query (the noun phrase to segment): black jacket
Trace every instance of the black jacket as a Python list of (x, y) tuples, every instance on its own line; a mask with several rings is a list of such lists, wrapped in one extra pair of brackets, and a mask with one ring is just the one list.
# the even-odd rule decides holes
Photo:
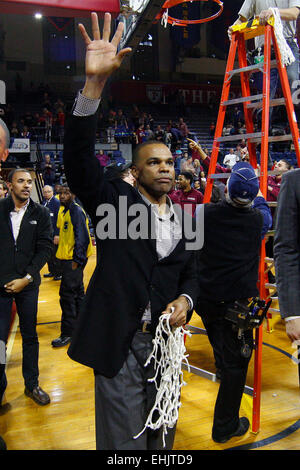
[[(134, 240), (130, 239), (110, 238), (103, 240), (97, 239), (97, 264), (87, 290), (83, 308), (79, 315), (68, 353), (71, 358), (94, 369), (105, 376), (112, 377), (118, 373), (126, 358), (135, 332), (140, 325), (144, 310), (150, 300), (152, 309), (152, 329), (153, 335), (159, 318), (166, 305), (183, 293), (188, 294), (195, 302), (198, 289), (197, 284), (194, 252), (185, 250), (185, 238), (181, 239), (172, 253), (159, 262), (156, 251), (156, 240), (147, 238)], [(96, 214), (99, 204), (107, 203), (116, 208), (117, 220), (119, 220), (119, 196), (125, 196), (127, 208), (137, 203), (144, 205), (147, 209), (150, 219), (150, 211), (136, 189), (120, 179), (108, 181), (103, 177), (103, 170), (94, 155), (94, 144), (97, 116), (83, 117), (70, 116), (66, 121), (64, 151), (64, 161), (66, 177), (72, 192), (78, 196), (91, 219), (97, 236), (97, 224), (104, 218)], [(131, 223), (129, 216), (127, 226)]]
[(40, 275), (40, 270), (49, 259), (53, 248), (53, 236), (51, 222), (49, 212), (46, 208), (31, 200), (23, 217), (16, 243), (13, 236), (10, 213), (14, 208), (14, 203), (12, 197), (10, 196), (0, 200), (0, 286), (3, 287), (6, 283), (15, 279), (24, 277), (28, 272), (33, 278), (33, 282), (29, 284), (25, 289), (29, 289), (39, 286), (41, 280)]
[(57, 227), (57, 220), (58, 214), (60, 207), (60, 201), (54, 196), (53, 196), (50, 201), (43, 200), (42, 205), (46, 207), (49, 211), (53, 230), (53, 235), (58, 237), (59, 233), (59, 229)]
[(300, 311), (300, 168), (286, 173), (282, 177), (277, 209), (274, 242), (274, 254), (276, 278), (276, 282), (278, 293), (280, 312), (282, 318), (293, 316), (298, 316)]
[(216, 204), (206, 204), (204, 208), (204, 244), (197, 256), (197, 266), (199, 282), (199, 300), (212, 302), (233, 301), (237, 299), (246, 298), (258, 295), (257, 283), (258, 277), (259, 254), (261, 245), (263, 217), (259, 209), (250, 208), (246, 209), (237, 208), (224, 201)]

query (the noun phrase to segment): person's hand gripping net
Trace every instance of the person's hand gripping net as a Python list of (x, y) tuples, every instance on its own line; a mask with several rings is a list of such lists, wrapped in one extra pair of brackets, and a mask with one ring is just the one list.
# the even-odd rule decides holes
[(94, 39), (91, 39), (86, 30), (84, 25), (80, 23), (78, 26), (83, 39), (86, 45), (86, 55), (85, 62), (86, 82), (83, 91), (84, 95), (90, 98), (99, 98), (107, 79), (115, 70), (119, 68), (125, 55), (131, 52), (131, 48), (125, 48), (117, 52), (117, 49), (121, 39), (124, 27), (122, 22), (119, 23), (114, 35), (110, 41), (111, 29), (111, 17), (110, 13), (105, 13), (102, 36), (99, 27), (98, 15), (94, 11), (91, 15), (92, 35)]

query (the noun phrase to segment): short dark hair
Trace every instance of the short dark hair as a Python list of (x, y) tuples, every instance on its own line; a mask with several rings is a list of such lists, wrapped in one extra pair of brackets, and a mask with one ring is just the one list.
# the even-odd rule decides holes
[(25, 172), (30, 174), (30, 171), (26, 169), (22, 168), (15, 168), (11, 170), (8, 175), (7, 180), (7, 181), (11, 183), (13, 178), (14, 174), (18, 172)]
[(190, 181), (190, 184), (192, 184), (193, 180), (193, 175), (189, 172), (183, 171), (182, 173), (181, 171), (179, 176), (181, 175), (185, 177), (186, 179)]
[(210, 201), (211, 203), (215, 203), (219, 202), (222, 198), (221, 193), (221, 189), (215, 184), (213, 184), (212, 188), (212, 192)]
[(136, 165), (140, 157), (140, 154), (143, 149), (144, 148), (149, 145), (165, 145), (164, 143), (156, 140), (149, 140), (147, 141), (137, 145), (133, 151), (132, 160), (132, 164), (135, 165)]
[(7, 192), (8, 188), (6, 182), (2, 179), (0, 177), (0, 185), (2, 185), (4, 190), (6, 190)]
[(283, 159), (278, 160), (281, 161), (285, 163), (289, 171), (292, 167), (292, 166), (288, 160), (283, 158)]
[(71, 192), (69, 185), (66, 181), (65, 183), (64, 183), (60, 185), (60, 189), (65, 189), (70, 191)]

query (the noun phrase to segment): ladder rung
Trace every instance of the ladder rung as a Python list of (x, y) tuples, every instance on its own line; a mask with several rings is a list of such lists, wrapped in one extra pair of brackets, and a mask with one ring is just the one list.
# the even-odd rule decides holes
[(231, 175), (231, 173), (221, 173), (217, 174), (213, 174), (207, 176), (210, 178), (213, 179), (228, 179)]
[[(284, 141), (293, 140), (293, 138), (292, 134), (286, 134), (288, 135), (273, 136), (269, 136), (268, 138), (268, 142), (275, 142)], [(260, 139), (257, 137), (252, 137), (254, 138), (250, 138), (250, 142), (255, 143), (260, 142)], [(248, 134), (244, 134), (244, 139), (245, 137)]]
[(269, 297), (273, 300), (278, 300), (278, 296), (272, 297), (274, 296)]
[(266, 287), (276, 288), (276, 284), (268, 283), (266, 283), (265, 286)]
[(268, 262), (274, 262), (274, 258), (266, 257), (265, 256), (265, 261)]
[[(270, 100), (269, 105), (269, 107), (284, 105), (286, 104), (286, 101), (284, 97), (282, 98), (274, 99)], [(261, 100), (260, 102), (256, 102), (247, 104), (247, 107), (248, 109), (253, 108), (251, 109), (258, 108), (262, 108), (262, 106), (263, 102)]]
[(236, 140), (247, 139), (257, 139), (262, 137), (262, 132), (259, 132), (257, 133), (241, 134), (228, 136), (220, 137), (216, 139), (218, 143), (219, 142), (232, 141)]
[(280, 310), (279, 309), (269, 308), (268, 312), (271, 313), (280, 313)]
[[(248, 66), (242, 68), (234, 69), (228, 72), (231, 76), (232, 76), (239, 73), (246, 72), (252, 72), (252, 73), (263, 70), (264, 62), (260, 62), (260, 63)], [(272, 60), (270, 63), (270, 67), (273, 68), (277, 67), (277, 62), (276, 60)]]
[[(273, 207), (277, 207), (277, 201), (266, 201), (268, 205), (268, 206)], [(273, 232), (275, 233), (275, 231), (270, 231)]]
[(276, 235), (275, 234), (275, 230), (269, 230), (267, 233), (267, 235), (272, 236)]
[(257, 94), (259, 95), (254, 95), (246, 97), (242, 97), (231, 100), (225, 101), (220, 104), (223, 106), (225, 106), (232, 105), (249, 101), (262, 100), (263, 96), (262, 94)]

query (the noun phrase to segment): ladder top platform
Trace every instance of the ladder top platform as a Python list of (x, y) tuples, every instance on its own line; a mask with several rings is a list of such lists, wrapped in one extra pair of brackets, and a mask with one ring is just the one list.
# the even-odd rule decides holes
[[(264, 34), (265, 30), (265, 25), (260, 25), (259, 20), (257, 17), (246, 22), (232, 26), (232, 31), (234, 32), (238, 32), (244, 35), (244, 39), (247, 40)], [(268, 19), (267, 25), (268, 24), (274, 27), (275, 20), (273, 16)]]

